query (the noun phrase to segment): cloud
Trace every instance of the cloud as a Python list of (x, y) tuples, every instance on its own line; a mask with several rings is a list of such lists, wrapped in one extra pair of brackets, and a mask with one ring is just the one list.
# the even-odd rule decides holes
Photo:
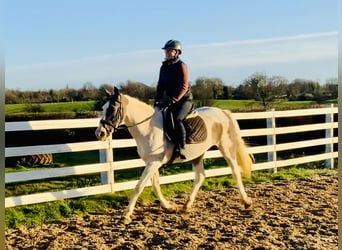
[(187, 57), (187, 61), (191, 72), (193, 76), (217, 77), (223, 79), (226, 84), (231, 84), (235, 85), (239, 84), (250, 75), (256, 72), (263, 72), (270, 76), (282, 76), (290, 80), (300, 78), (316, 80), (322, 82), (328, 78), (337, 76), (338, 36), (338, 32), (325, 32), (323, 33), (318, 33), (284, 37), (280, 37), (264, 39), (237, 41), (200, 45), (189, 46)]
[(223, 43), (218, 43), (206, 45), (189, 46), (189, 60), (198, 67), (215, 67), (220, 66), (234, 67), (256, 65), (270, 63), (283, 63), (303, 61), (324, 59), (329, 58), (337, 58), (338, 45), (337, 42), (337, 32), (328, 32), (324, 33), (319, 33), (294, 36), (252, 40), (238, 41)]
[[(274, 74), (293, 78), (312, 75), (311, 79), (331, 77), (337, 77), (338, 32), (330, 32), (307, 34), (293, 36), (262, 39), (236, 41), (208, 44), (184, 46), (182, 58), (189, 66), (191, 80), (194, 81), (198, 76), (217, 77), (222, 78), (224, 82), (239, 82), (252, 73), (258, 71), (264, 71), (268, 74)], [(6, 69), (6, 88), (27, 90), (64, 88), (67, 84), (71, 87), (78, 88), (88, 81), (96, 85), (105, 83), (116, 84), (129, 80), (143, 82), (147, 84), (156, 84), (159, 68), (164, 55), (160, 49), (155, 50), (137, 51), (126, 53), (85, 58), (76, 60), (11, 67)], [(336, 64), (336, 69), (332, 66)]]
[[(20, 84), (20, 86), (30, 85), (28, 86), (49, 86), (49, 88), (64, 88), (68, 84), (69, 86), (74, 85), (80, 86), (86, 82), (103, 83), (118, 83), (118, 81), (123, 81), (131, 79), (131, 77), (137, 80), (142, 76), (150, 74), (151, 69), (159, 68), (159, 60), (157, 56), (154, 62), (145, 58), (151, 58), (151, 56), (155, 52), (145, 51), (140, 52), (102, 56), (86, 58), (81, 58), (77, 60), (29, 65), (21, 66), (6, 70), (6, 88), (13, 88), (12, 85)], [(157, 77), (156, 72), (154, 77)], [(47, 87), (39, 87), (43, 88)]]

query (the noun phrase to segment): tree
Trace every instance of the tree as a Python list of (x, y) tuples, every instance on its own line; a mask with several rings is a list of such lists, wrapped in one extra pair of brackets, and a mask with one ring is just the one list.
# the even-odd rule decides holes
[(78, 92), (79, 99), (84, 101), (93, 100), (96, 98), (97, 94), (97, 88), (90, 82), (86, 82), (83, 86)]
[(244, 100), (252, 99), (254, 98), (254, 94), (250, 85), (246, 84), (241, 84), (236, 88), (235, 89), (233, 93), (234, 99), (246, 99)]
[(336, 78), (331, 78), (326, 81), (325, 85), (323, 85), (322, 90), (324, 94), (325, 95), (330, 98), (332, 99), (336, 99), (338, 96), (338, 79)]
[[(201, 77), (196, 79), (195, 83), (196, 84), (192, 86), (192, 92), (197, 102), (196, 106), (211, 106), (213, 102), (214, 99), (221, 99), (225, 98), (225, 94), (228, 95), (225, 91), (225, 87), (222, 80), (218, 78), (211, 78)], [(226, 89), (227, 92), (229, 90), (227, 89)]]
[(55, 102), (59, 102), (59, 92), (53, 89), (50, 89), (49, 92), (49, 97), (50, 97), (49, 99), (51, 103)]
[(15, 104), (20, 102), (19, 100), (17, 91), (8, 89), (6, 89), (5, 92), (5, 104)]
[(298, 96), (299, 97), (301, 92), (301, 88), (300, 85), (301, 85), (299, 81), (295, 81), (293, 82), (288, 85), (286, 93), (288, 100), (298, 100)]
[(234, 87), (230, 86), (224, 86), (223, 89), (222, 99), (233, 99)]
[(155, 94), (155, 88), (153, 87), (148, 86), (143, 83), (139, 82), (135, 82), (131, 81), (128, 80), (125, 84), (121, 84), (119, 87), (121, 92), (137, 98), (146, 102), (148, 102), (149, 99), (153, 99)]
[(250, 90), (253, 98), (257, 101), (262, 101), (262, 103), (265, 109), (269, 106), (269, 103), (273, 101), (275, 97), (274, 90), (272, 84), (267, 77), (266, 74), (260, 73), (255, 73), (245, 81), (244, 80), (244, 84), (250, 87)]
[(289, 100), (313, 100), (316, 98), (320, 98), (321, 94), (321, 89), (319, 83), (311, 80), (301, 79), (295, 79), (288, 87), (287, 95)]
[[(222, 80), (217, 78), (200, 77), (196, 79), (195, 83), (192, 87), (192, 92), (196, 101), (194, 102), (195, 106), (211, 106), (214, 99), (254, 99), (262, 102), (265, 108), (275, 99), (286, 97), (289, 100), (314, 100), (318, 102), (324, 102), (329, 99), (336, 99), (338, 96), (338, 83), (337, 78), (329, 78), (323, 86), (316, 81), (303, 79), (296, 79), (290, 83), (284, 77), (278, 76), (267, 77), (266, 74), (256, 72), (245, 80), (244, 82), (237, 87), (229, 86), (225, 86)], [(112, 89), (112, 85), (104, 84), (97, 89), (91, 82), (86, 82), (81, 89), (77, 89), (69, 88), (68, 84), (65, 89), (55, 89), (32, 91), (25, 91), (5, 89), (5, 104), (25, 104), (55, 102), (86, 101), (91, 100), (96, 100), (96, 110), (100, 109), (104, 103), (104, 92), (103, 88)], [(119, 87), (122, 92), (147, 102), (155, 97), (155, 86), (149, 86), (140, 82), (134, 82), (129, 80), (124, 83), (120, 83)]]
[(224, 85), (222, 80), (218, 78), (211, 78), (201, 77), (196, 79), (195, 84), (192, 88), (194, 95), (196, 99), (218, 99), (223, 97), (224, 91)]
[(288, 80), (283, 77), (279, 76), (274, 76), (268, 79), (269, 83), (272, 86), (274, 95), (275, 95), (275, 98), (281, 98), (284, 96), (286, 96), (287, 92)]

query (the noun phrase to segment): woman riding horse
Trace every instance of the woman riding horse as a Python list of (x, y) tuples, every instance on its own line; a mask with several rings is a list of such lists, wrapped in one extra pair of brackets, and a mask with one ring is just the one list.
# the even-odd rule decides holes
[[(165, 138), (163, 127), (163, 117), (162, 112), (156, 111), (149, 105), (135, 98), (120, 93), (118, 89), (114, 87), (114, 93), (106, 92), (108, 101), (103, 107), (103, 116), (100, 120), (99, 126), (94, 133), (98, 139), (103, 141), (112, 136), (112, 134), (121, 124), (125, 124), (132, 136), (136, 141), (138, 153), (141, 159), (145, 162), (146, 166), (135, 188), (127, 208), (124, 218), (125, 223), (131, 222), (131, 218), (136, 203), (139, 196), (150, 179), (155, 192), (160, 200), (161, 206), (169, 210), (177, 210), (177, 205), (165, 199), (161, 191), (159, 181), (159, 169), (170, 161), (172, 157), (175, 145)], [(229, 111), (213, 107), (203, 107), (195, 109), (203, 120), (208, 133), (205, 140), (199, 143), (185, 145), (184, 153), (187, 159), (176, 158), (175, 162), (181, 162), (192, 161), (193, 167), (195, 172), (193, 188), (184, 206), (184, 210), (188, 211), (192, 206), (198, 191), (205, 178), (205, 171), (203, 163), (203, 159), (205, 152), (213, 146), (217, 146), (223, 156), (232, 169), (232, 173), (235, 178), (239, 192), (245, 207), (249, 207), (252, 203), (251, 199), (246, 193), (241, 176), (250, 177), (252, 164), (252, 159), (240, 134), (240, 130), (238, 124)]]
[[(176, 40), (168, 40), (162, 49), (165, 51), (165, 59), (160, 69), (159, 77), (155, 99), (154, 106), (160, 109), (167, 105), (173, 117), (175, 123), (176, 139), (175, 144), (176, 146), (175, 151), (176, 155), (184, 159), (186, 158), (181, 151), (184, 147), (186, 143), (186, 132), (183, 121), (192, 108), (192, 102), (193, 97), (190, 88), (187, 65), (178, 57), (182, 52), (182, 47), (180, 42)], [(166, 96), (166, 101), (162, 101), (165, 94)]]

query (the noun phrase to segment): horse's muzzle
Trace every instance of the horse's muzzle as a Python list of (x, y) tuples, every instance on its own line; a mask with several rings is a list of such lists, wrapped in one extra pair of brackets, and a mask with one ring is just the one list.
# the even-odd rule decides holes
[(97, 139), (102, 141), (106, 140), (107, 136), (107, 133), (105, 129), (104, 130), (102, 126), (98, 128), (95, 131), (95, 135)]

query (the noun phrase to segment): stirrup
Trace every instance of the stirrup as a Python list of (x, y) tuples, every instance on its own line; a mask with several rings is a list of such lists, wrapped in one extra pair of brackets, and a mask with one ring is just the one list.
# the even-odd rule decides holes
[(176, 158), (179, 158), (184, 160), (185, 159), (187, 158), (185, 157), (184, 154), (181, 153), (181, 150), (178, 145), (175, 149), (175, 154)]

